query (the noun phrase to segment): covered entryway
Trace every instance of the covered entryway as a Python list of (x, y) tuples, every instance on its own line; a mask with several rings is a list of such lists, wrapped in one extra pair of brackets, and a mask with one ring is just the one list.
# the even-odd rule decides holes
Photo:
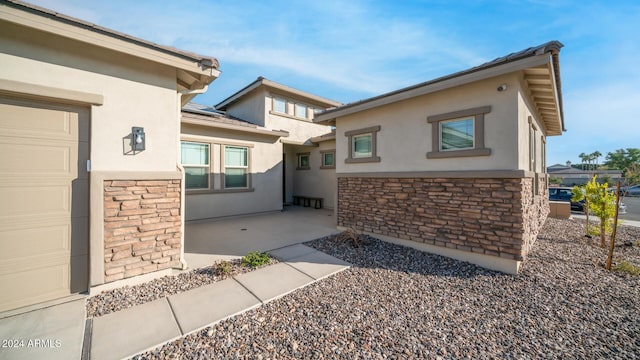
[(59, 298), (87, 290), (88, 281), (88, 201), (89, 192), (86, 165), (89, 154), (89, 109), (0, 96), (0, 290), (0, 312)]

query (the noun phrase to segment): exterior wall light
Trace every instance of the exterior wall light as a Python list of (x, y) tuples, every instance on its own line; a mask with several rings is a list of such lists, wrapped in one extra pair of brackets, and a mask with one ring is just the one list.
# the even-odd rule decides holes
[(138, 152), (146, 150), (145, 149), (145, 145), (146, 135), (143, 127), (132, 127), (132, 129), (131, 148), (134, 154)]

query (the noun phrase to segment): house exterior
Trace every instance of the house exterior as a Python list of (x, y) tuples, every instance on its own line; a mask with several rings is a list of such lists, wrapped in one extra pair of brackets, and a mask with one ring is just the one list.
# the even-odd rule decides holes
[(216, 59), (161, 46), (25, 3), (2, 0), (0, 6), (0, 192), (3, 200), (0, 208), (0, 312), (66, 297), (109, 283), (143, 274), (168, 271), (172, 267), (183, 267), (184, 189), (180, 150), (181, 107), (219, 76), (218, 63)]
[(317, 115), (314, 122), (336, 126), (337, 222), (338, 228), (354, 228), (384, 239), (510, 273), (516, 273), (529, 251), (549, 212), (545, 152), (546, 137), (560, 135), (564, 129), (559, 62), (560, 43), (555, 41), (503, 57), (471, 69), (326, 111)]
[(333, 206), (335, 194), (335, 175), (331, 166), (320, 165), (321, 158), (327, 158), (326, 153), (333, 150), (330, 126), (315, 124), (312, 120), (315, 112), (341, 104), (259, 77), (258, 79), (229, 97), (213, 108), (191, 104), (183, 109), (181, 132), (183, 163), (186, 174), (186, 220), (210, 219), (282, 210), (284, 204), (293, 202), (293, 195), (301, 194), (325, 198), (323, 206), (329, 208)]
[(559, 164), (555, 164), (548, 167), (547, 171), (550, 177), (554, 177), (562, 180), (561, 186), (568, 186), (583, 185), (590, 181), (596, 175), (599, 181), (601, 181), (608, 176), (611, 180), (609, 185), (612, 186), (619, 180), (623, 180), (623, 175), (621, 170), (603, 170), (599, 169), (593, 170), (584, 170)]

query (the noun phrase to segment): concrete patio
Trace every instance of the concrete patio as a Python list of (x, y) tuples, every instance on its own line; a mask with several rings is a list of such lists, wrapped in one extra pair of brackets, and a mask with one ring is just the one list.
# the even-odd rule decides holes
[(255, 215), (218, 220), (207, 220), (187, 222), (185, 226), (185, 259), (190, 269), (208, 266), (219, 260), (227, 260), (241, 257), (252, 251), (258, 251), (263, 252), (301, 243), (337, 233), (333, 211), (324, 209), (315, 209), (296, 206), (285, 206), (283, 211), (279, 212)]

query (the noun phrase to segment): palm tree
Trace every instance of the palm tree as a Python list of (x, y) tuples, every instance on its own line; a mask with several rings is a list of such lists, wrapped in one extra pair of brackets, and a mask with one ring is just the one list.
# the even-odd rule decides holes
[(601, 155), (603, 154), (598, 151), (597, 150), (591, 154), (590, 155), (594, 157), (595, 161), (596, 169), (599, 167), (598, 162), (599, 157), (603, 156)]
[(581, 160), (581, 167), (583, 171), (584, 169), (585, 161), (586, 161), (588, 157), (584, 152), (578, 155)]

